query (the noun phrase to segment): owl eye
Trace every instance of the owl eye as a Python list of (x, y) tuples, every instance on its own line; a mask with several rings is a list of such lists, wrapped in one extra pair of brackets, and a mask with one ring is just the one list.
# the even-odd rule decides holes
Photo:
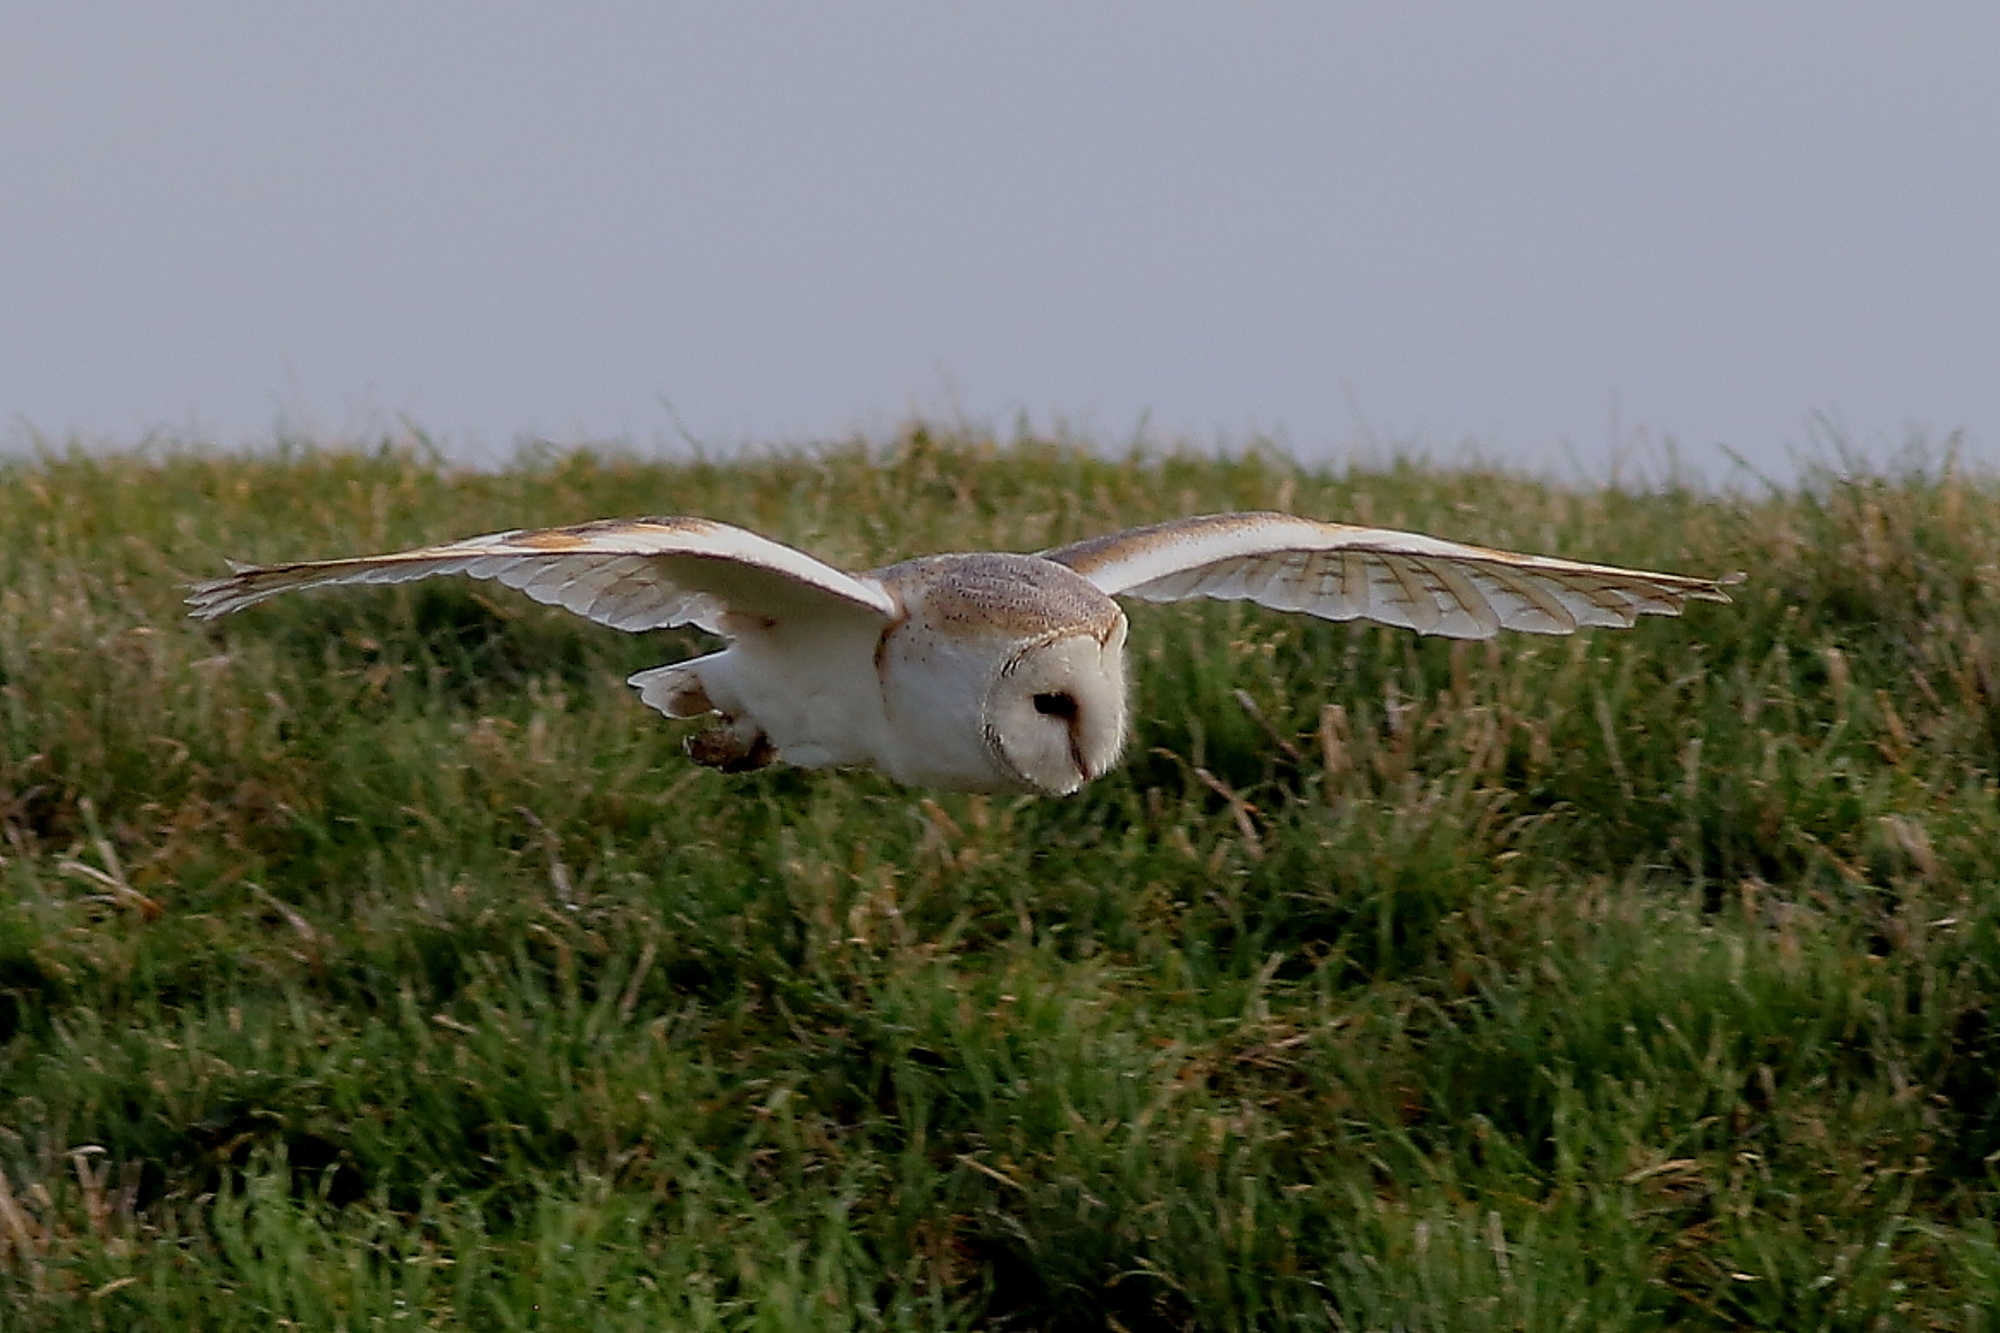
[(1036, 711), (1041, 714), (1071, 721), (1078, 715), (1078, 705), (1076, 699), (1068, 693), (1051, 692), (1034, 694), (1031, 701)]

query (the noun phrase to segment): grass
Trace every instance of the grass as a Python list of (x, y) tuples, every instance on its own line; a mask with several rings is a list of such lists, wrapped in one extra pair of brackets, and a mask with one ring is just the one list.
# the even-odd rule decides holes
[[(721, 1328), (2000, 1329), (2000, 803), (2000, 484), (1939, 467), (1750, 496), (1572, 490), (1492, 472), (1401, 467), (1325, 476), (1265, 456), (1104, 459), (1046, 442), (995, 443), (914, 428), (892, 443), (719, 464), (549, 452), (493, 474), (457, 472), (417, 450), (48, 458), (5, 465), (0, 510), (0, 1325), (8, 1329)], [(620, 680), (696, 645), (606, 632), (487, 586), (455, 583), (289, 598), (209, 627), (182, 618), (180, 584), (239, 560), (325, 556), (601, 516), (688, 511), (743, 523), (857, 567), (943, 548), (1031, 548), (1172, 513), (1270, 506), (1608, 562), (1750, 577), (1735, 601), (1620, 633), (1462, 645), (1210, 604), (1133, 610), (1138, 735), (1127, 767), (1067, 801), (924, 795), (864, 774), (723, 776), (694, 768)]]

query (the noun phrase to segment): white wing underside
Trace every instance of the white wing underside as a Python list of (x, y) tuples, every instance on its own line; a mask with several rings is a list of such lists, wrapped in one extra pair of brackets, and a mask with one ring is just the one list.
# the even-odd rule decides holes
[[(1687, 600), (1729, 601), (1719, 581), (1500, 551), (1402, 531), (1324, 523), (1282, 514), (1242, 513), (1188, 518), (1107, 535), (1043, 552), (1112, 595), (1163, 603), (1200, 597), (1240, 600), (1337, 621), (1364, 619), (1438, 635), (1484, 639), (1503, 629), (1560, 635), (1585, 626), (1628, 627), (1642, 614), (1678, 615)], [(849, 574), (793, 548), (730, 525), (692, 518), (648, 518), (499, 533), (381, 556), (253, 567), (193, 586), (188, 601), (194, 615), (208, 619), (257, 604), (280, 593), (323, 586), (399, 583), (448, 573), (493, 580), (613, 628), (636, 631), (689, 624), (729, 634), (731, 616), (769, 623), (796, 617), (857, 615), (885, 622), (900, 613), (895, 599), (873, 576)]]
[(1584, 626), (1630, 627), (1641, 614), (1678, 615), (1686, 599), (1729, 601), (1718, 581), (1493, 550), (1402, 531), (1324, 523), (1276, 513), (1239, 513), (1189, 518), (1094, 538), (1041, 553), (1085, 576), (1108, 594), (1162, 603), (1199, 597), (1252, 601), (1276, 610), (1305, 613), (1333, 621), (1367, 620), (1448, 637), (1487, 638), (1504, 629), (1563, 635)]
[(742, 617), (767, 624), (794, 617), (850, 614), (885, 620), (897, 614), (895, 603), (876, 579), (848, 574), (793, 548), (730, 525), (689, 517), (605, 521), (555, 529), (510, 531), (381, 556), (236, 569), (230, 576), (194, 585), (187, 600), (195, 616), (206, 619), (237, 611), (287, 591), (335, 585), (399, 583), (453, 573), (494, 581), (616, 629), (637, 631), (691, 624), (718, 634), (731, 632), (730, 617)]

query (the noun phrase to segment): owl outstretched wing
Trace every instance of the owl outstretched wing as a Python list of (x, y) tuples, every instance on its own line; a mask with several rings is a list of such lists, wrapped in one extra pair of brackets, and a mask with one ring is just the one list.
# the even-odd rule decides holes
[(1723, 581), (1620, 568), (1478, 547), (1409, 532), (1320, 522), (1278, 513), (1243, 512), (1185, 518), (1111, 534), (1044, 551), (1042, 557), (1066, 565), (1112, 595), (1164, 602), (1200, 597), (1252, 601), (1277, 610), (1303, 612), (1334, 621), (1364, 619), (1454, 638), (1488, 638), (1502, 629), (1561, 635), (1585, 626), (1630, 627), (1641, 614), (1678, 615), (1687, 599), (1728, 602)]
[(791, 547), (730, 525), (687, 516), (605, 520), (562, 528), (508, 531), (384, 555), (291, 564), (238, 567), (227, 577), (194, 584), (187, 600), (193, 615), (204, 620), (237, 611), (287, 591), (335, 585), (399, 583), (446, 573), (493, 580), (611, 627), (634, 632), (691, 623), (715, 633), (730, 633), (734, 616), (768, 624), (795, 617), (849, 614), (889, 620), (898, 608), (885, 588), (872, 578), (850, 574)]

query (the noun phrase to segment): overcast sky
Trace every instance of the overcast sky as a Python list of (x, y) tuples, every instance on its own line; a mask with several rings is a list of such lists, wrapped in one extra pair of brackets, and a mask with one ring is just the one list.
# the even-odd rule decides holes
[(804, 442), (888, 427), (914, 409), (1010, 427), (1019, 414), (1118, 444), (1135, 436), (1237, 442), (1268, 432), (1308, 459), (1403, 443), (1597, 472), (1665, 437), (1706, 468), (1724, 447), (1780, 470), (1825, 414), (1864, 448), (1964, 430), (1969, 455), (2000, 462), (2000, 4), (1821, 0), (1264, 3), (1013, 0), (1003, 3), (547, 3), (138, 4), (10, 4), (0, 36), (0, 437), (132, 443), (153, 432), (249, 444), (283, 426), (331, 438), (416, 423), (462, 455), (506, 454), (521, 438)]

